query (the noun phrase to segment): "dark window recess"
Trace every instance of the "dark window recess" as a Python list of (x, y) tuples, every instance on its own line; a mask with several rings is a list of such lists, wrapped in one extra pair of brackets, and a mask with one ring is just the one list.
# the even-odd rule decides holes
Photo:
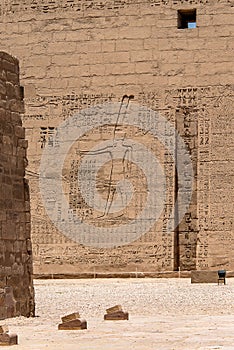
[(20, 86), (20, 98), (23, 102), (24, 98), (24, 87), (22, 86)]
[(191, 28), (196, 28), (196, 9), (191, 9), (189, 10), (178, 10), (178, 29), (184, 29), (188, 28), (193, 29)]

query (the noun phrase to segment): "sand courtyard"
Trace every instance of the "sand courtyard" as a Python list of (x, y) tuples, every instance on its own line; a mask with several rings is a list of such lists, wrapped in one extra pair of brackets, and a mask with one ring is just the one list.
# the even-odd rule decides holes
[[(30, 318), (20, 317), (1, 321), (9, 326), (11, 333), (18, 333), (19, 341), (18, 350), (56, 350), (104, 350), (111, 349), (126, 350), (130, 349), (139, 350), (183, 350), (234, 349), (234, 306), (233, 302), (234, 288), (234, 279), (229, 278), (226, 285), (206, 284), (191, 284), (190, 278), (176, 279), (137, 279), (132, 279), (48, 280), (34, 280), (36, 299), (36, 318)], [(82, 318), (87, 319), (88, 329), (80, 331), (58, 331), (58, 324), (62, 321), (60, 317), (79, 310)], [(104, 321), (103, 317), (107, 308), (121, 303), (124, 310), (129, 312), (129, 321)]]

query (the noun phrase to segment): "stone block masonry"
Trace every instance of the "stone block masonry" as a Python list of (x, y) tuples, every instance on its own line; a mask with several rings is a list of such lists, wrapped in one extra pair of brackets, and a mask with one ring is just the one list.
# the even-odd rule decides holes
[[(228, 0), (112, 0), (101, 1), (73, 0), (35, 1), (29, 0), (17, 1), (9, 0), (1, 3), (0, 10), (1, 31), (0, 36), (2, 48), (19, 59), (21, 67), (21, 81), (25, 88), (25, 113), (23, 120), (29, 145), (28, 153), (29, 165), (27, 175), (30, 182), (32, 217), (32, 237), (35, 273), (83, 273), (146, 272), (201, 269), (234, 269), (233, 251), (234, 247), (233, 220), (233, 139), (233, 9), (232, 2)], [(57, 147), (53, 140), (60, 124), (69, 117), (85, 108), (112, 102), (120, 102), (124, 94), (135, 96), (130, 104), (144, 106), (163, 115), (178, 131), (186, 144), (191, 157), (194, 172), (192, 201), (187, 213), (175, 232), (167, 233), (167, 223), (175, 204), (179, 185), (173, 162), (165, 147), (149, 133), (145, 134), (141, 131), (153, 122), (151, 116), (140, 130), (133, 127), (123, 131), (134, 142), (143, 143), (159, 160), (163, 170), (167, 189), (164, 208), (158, 222), (146, 233), (130, 244), (107, 249), (82, 245), (64, 235), (48, 217), (41, 199), (38, 178), (40, 160), (45, 146)], [(130, 206), (116, 215), (109, 214), (101, 220), (91, 202), (93, 193), (87, 185), (87, 198), (82, 198), (77, 175), (83, 158), (78, 152), (90, 150), (99, 143), (106, 142), (113, 134), (113, 126), (107, 124), (101, 128), (95, 127), (76, 142), (65, 162), (63, 171), (64, 187), (70, 210), (89, 225), (114, 229), (136, 217), (145, 205), (147, 193), (146, 179), (137, 167), (128, 168), (127, 177), (132, 180), (134, 196)], [(196, 13), (196, 29), (178, 28), (178, 11), (185, 15), (188, 11)], [(109, 162), (97, 174), (98, 193), (104, 201), (107, 197), (106, 187)], [(94, 163), (86, 158), (86, 167), (83, 172), (83, 181), (92, 175)], [(122, 179), (121, 162), (117, 162), (114, 182)], [(92, 126), (92, 117), (82, 119), (82, 126)], [(56, 222), (62, 222), (62, 214), (58, 214)], [(177, 212), (183, 203), (177, 202)], [(182, 156), (176, 148), (176, 157)]]
[(17, 59), (3, 52), (0, 52), (0, 320), (7, 317), (24, 316), (34, 316), (34, 291), (32, 281), (32, 250), (30, 232), (30, 214), (29, 191), (28, 181), (25, 178), (25, 170), (27, 163), (26, 152), (28, 143), (25, 139), (25, 130), (22, 125), (21, 116), (24, 110), (22, 91), (19, 81), (19, 65)]

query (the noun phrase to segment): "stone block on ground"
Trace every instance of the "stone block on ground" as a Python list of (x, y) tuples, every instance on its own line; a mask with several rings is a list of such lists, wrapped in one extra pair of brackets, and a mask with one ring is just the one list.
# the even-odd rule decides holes
[(110, 314), (115, 313), (120, 311), (124, 311), (122, 310), (122, 306), (120, 305), (116, 305), (116, 306), (106, 309), (107, 314)]
[(117, 312), (109, 314), (104, 315), (104, 320), (128, 320), (129, 318), (129, 314), (126, 312), (120, 311), (118, 312)]
[(61, 318), (63, 323), (73, 320), (79, 319), (80, 317), (80, 316), (79, 312), (76, 312), (65, 316)]
[(17, 345), (18, 343), (18, 336), (16, 334), (12, 334), (4, 333), (5, 334), (0, 334), (0, 346), (2, 346)]
[(110, 313), (110, 312), (104, 315), (104, 320), (127, 320), (129, 319), (129, 315), (128, 313), (121, 310), (113, 312)]
[(80, 330), (87, 329), (87, 324), (86, 320), (74, 319), (76, 320), (72, 320), (59, 324), (58, 327), (59, 330)]
[(195, 271), (191, 271), (191, 283), (217, 283), (218, 281), (218, 271), (199, 270), (193, 270)]

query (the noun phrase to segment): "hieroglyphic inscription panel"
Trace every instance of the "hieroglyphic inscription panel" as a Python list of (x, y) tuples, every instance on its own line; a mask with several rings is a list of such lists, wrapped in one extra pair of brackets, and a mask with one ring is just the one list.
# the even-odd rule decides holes
[[(177, 122), (177, 128), (185, 141), (192, 158), (194, 174), (193, 189), (193, 195), (190, 207), (179, 227), (178, 231), (173, 235), (168, 235), (167, 228), (167, 223), (176, 199), (176, 189), (175, 185), (176, 177), (174, 163), (172, 159), (159, 142), (142, 131), (132, 127), (126, 128), (119, 126), (119, 133), (140, 141), (155, 152), (156, 157), (161, 161), (164, 169), (167, 189), (164, 209), (161, 218), (153, 229), (130, 245), (110, 249), (81, 246), (60, 233), (46, 216), (43, 206), (38, 198), (37, 211), (41, 208), (39, 218), (35, 222), (33, 233), (35, 245), (35, 256), (37, 263), (58, 264), (70, 264), (84, 266), (87, 271), (95, 269), (106, 270), (137, 268), (143, 270), (151, 270), (151, 266), (157, 266), (157, 269), (171, 269), (179, 265), (183, 269), (200, 268), (209, 268), (212, 254), (211, 248), (213, 243), (208, 233), (214, 215), (210, 211), (210, 184), (212, 173), (210, 169), (211, 138), (212, 126), (209, 114), (216, 108), (217, 100), (216, 95), (220, 88), (216, 87), (199, 88), (173, 89), (162, 92), (154, 91), (140, 94), (134, 97), (134, 102), (148, 107), (152, 107), (165, 116), (174, 126)], [(116, 161), (117, 177), (121, 177), (125, 173), (133, 181), (135, 198), (128, 209), (119, 212), (119, 217), (108, 212), (104, 221), (100, 214), (93, 209), (92, 205), (94, 198), (88, 196), (88, 200), (83, 198), (78, 185), (78, 172), (81, 162), (82, 155), (101, 141), (107, 141), (113, 133), (114, 125), (105, 125), (101, 127), (92, 129), (90, 133), (86, 134), (74, 144), (64, 165), (64, 187), (70, 207), (84, 220), (98, 226), (113, 227), (137, 214), (144, 204), (144, 185), (138, 183), (139, 169), (131, 167), (131, 173), (128, 174), (128, 164), (124, 165), (127, 170), (123, 170), (123, 163)], [(105, 186), (111, 166), (107, 163), (98, 173), (97, 188), (104, 200), (108, 198), (108, 190)], [(44, 117), (45, 124), (42, 123), (43, 119), (39, 118), (38, 135), (39, 151), (43, 151), (40, 136), (42, 130), (55, 130), (59, 125), (58, 120), (63, 123), (64, 119), (63, 112), (55, 124), (50, 124), (53, 118)], [(80, 176), (90, 180), (95, 167), (95, 159), (87, 159)], [(104, 101), (114, 102), (119, 99), (116, 95), (105, 96)], [(82, 96), (70, 95), (81, 102), (75, 112), (82, 109)], [(58, 108), (69, 98), (57, 97)], [(91, 126), (91, 120), (85, 119), (83, 123)], [(86, 95), (84, 99), (84, 106), (91, 97)], [(31, 122), (29, 116), (25, 116), (25, 123)], [(179, 261), (175, 262), (176, 254), (179, 254)], [(50, 100), (48, 96), (45, 103), (50, 104)], [(227, 90), (231, 96), (231, 89), (227, 86)], [(62, 251), (66, 253), (66, 257), (60, 255)], [(52, 142), (50, 147), (57, 147)], [(55, 102), (56, 98), (54, 96), (51, 101)], [(36, 120), (38, 116), (30, 116)], [(141, 188), (140, 193), (136, 188)], [(134, 251), (133, 256), (129, 251)], [(99, 103), (98, 97), (95, 103)], [(31, 100), (32, 105), (36, 102)], [(33, 170), (36, 174), (38, 169)], [(49, 127), (44, 125), (54, 125)], [(85, 190), (89, 192), (87, 186)], [(44, 220), (40, 219), (44, 216)]]
[[(103, 126), (91, 128), (90, 132), (86, 133), (73, 144), (65, 160), (63, 168), (64, 188), (70, 208), (80, 219), (97, 227), (109, 227), (113, 232), (111, 241), (115, 242), (114, 232), (115, 228), (131, 221), (141, 213), (146, 205), (147, 191), (147, 183), (150, 179), (145, 178), (144, 172), (131, 159), (131, 144), (140, 143), (150, 150), (162, 165), (165, 163), (166, 195), (165, 206), (159, 219), (148, 231), (139, 235), (139, 239), (124, 246), (98, 250), (86, 247), (82, 247), (59, 232), (46, 216), (45, 210), (39, 196), (33, 205), (35, 213), (32, 235), (35, 243), (35, 250), (34, 255), (36, 262), (57, 263), (61, 262), (85, 265), (88, 270), (93, 267), (103, 269), (120, 268), (128, 268), (132, 266), (150, 270), (155, 266), (159, 269), (173, 269), (173, 260), (174, 238), (173, 233), (168, 233), (168, 219), (172, 215), (174, 203), (174, 192), (173, 187), (174, 167), (173, 160), (170, 154), (165, 152), (165, 147), (169, 147), (171, 135), (166, 136), (164, 145), (153, 135), (149, 134), (150, 126), (158, 122), (153, 115), (148, 117), (148, 122), (143, 124), (144, 106), (139, 115), (137, 123), (138, 127), (130, 126), (113, 125), (109, 124), (108, 116), (100, 115), (103, 120)], [(105, 143), (112, 140), (114, 133), (117, 142), (123, 136), (126, 140), (122, 146), (117, 148), (116, 160), (111, 164), (112, 157), (108, 158), (106, 162), (98, 171), (96, 181), (96, 186), (101, 198), (102, 212), (95, 210), (99, 203), (94, 197), (91, 186), (93, 173), (95, 171), (96, 161), (95, 155), (109, 153), (114, 157), (114, 148), (109, 152), (109, 146), (105, 148)], [(60, 122), (66, 121), (62, 112), (56, 124), (51, 124), (52, 118), (42, 120), (37, 114), (31, 117), (39, 121), (37, 131), (37, 138), (38, 142), (37, 151), (42, 154), (44, 146), (57, 148), (56, 140), (49, 140), (48, 133), (56, 133)], [(35, 162), (35, 167), (28, 170), (28, 175), (33, 183), (33, 191), (39, 191), (38, 184), (39, 171)], [(116, 183), (127, 179), (134, 188), (132, 199), (128, 195), (128, 191), (120, 186), (116, 191)], [(165, 116), (165, 120), (170, 120), (173, 126), (174, 118), (173, 111), (165, 107), (157, 112)], [(64, 248), (68, 255), (65, 259), (59, 258), (56, 249), (60, 249), (60, 244), (67, 245), (68, 249)], [(96, 149), (95, 154), (85, 159), (80, 170), (82, 157), (91, 149)], [(80, 123), (85, 127), (92, 127), (92, 120), (86, 116)], [(85, 96), (83, 101), (81, 96), (72, 95), (72, 99), (86, 103), (86, 99), (91, 100), (91, 96)], [(119, 207), (112, 212), (112, 203), (119, 194)], [(157, 178), (157, 173), (155, 171), (153, 182), (157, 192), (157, 180), (160, 186), (161, 177)], [(68, 100), (67, 96), (57, 99), (58, 106)], [(113, 101), (114, 95), (104, 97), (104, 102)], [(63, 213), (59, 208), (57, 220), (62, 221)], [(25, 124), (31, 123), (30, 117), (26, 115), (24, 120)], [(154, 100), (150, 96), (144, 103), (149, 105)], [(134, 161), (141, 158), (141, 154), (134, 154)], [(100, 142), (104, 143), (103, 147), (95, 148)], [(129, 254), (129, 250), (134, 249), (135, 255)], [(81, 191), (79, 187), (79, 182), (84, 184)], [(35, 101), (29, 102), (36, 108)], [(110, 169), (112, 173), (112, 178), (110, 184)], [(45, 103), (50, 104), (48, 96)], [(89, 259), (94, 253), (95, 259)], [(152, 163), (148, 163), (148, 167), (152, 167)], [(74, 255), (74, 247), (78, 253)], [(53, 104), (56, 97), (52, 97)], [(98, 97), (95, 101), (98, 105)], [(115, 257), (113, 263), (111, 257)], [(70, 257), (69, 251), (73, 252)], [(139, 94), (139, 99), (143, 98)], [(141, 223), (139, 227), (141, 232)]]
[[(117, 10), (126, 8), (132, 6), (143, 5), (151, 7), (164, 6), (173, 6), (178, 5), (182, 6), (191, 5), (200, 5), (213, 4), (217, 1), (213, 0), (146, 0), (109, 0), (105, 1), (83, 0), (67, 0), (63, 1), (59, 0), (52, 1), (28, 0), (19, 1), (11, 0), (12, 1), (3, 2), (0, 7), (0, 14), (12, 14), (24, 12), (29, 12), (53, 13), (56, 11), (69, 11), (67, 10), (73, 11), (77, 13), (82, 13), (91, 10), (102, 11), (109, 10)], [(218, 2), (223, 3), (231, 4), (231, 0), (218, 0)]]

